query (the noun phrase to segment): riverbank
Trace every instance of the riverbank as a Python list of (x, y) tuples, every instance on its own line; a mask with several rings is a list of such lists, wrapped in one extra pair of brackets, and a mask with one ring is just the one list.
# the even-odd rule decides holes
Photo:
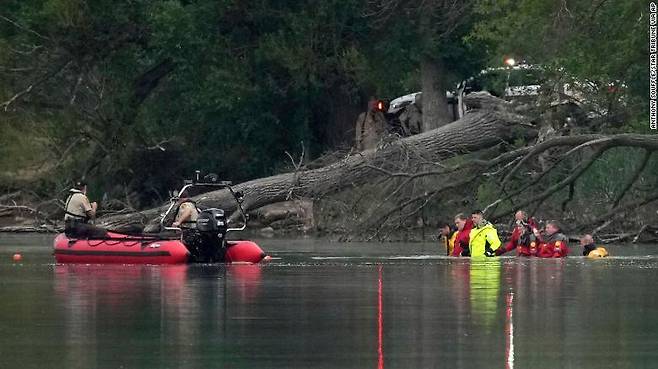
[[(379, 225), (372, 225), (372, 219), (382, 216), (387, 207), (371, 195), (377, 189), (365, 186), (344, 191), (318, 199), (301, 198), (273, 203), (248, 211), (249, 222), (247, 230), (249, 235), (259, 237), (321, 237), (335, 241), (435, 242), (439, 239), (438, 230), (444, 222), (451, 222), (456, 210), (441, 206), (431, 206), (406, 218), (402, 223), (386, 223)], [(586, 223), (597, 217), (592, 213), (597, 206), (580, 206), (578, 216), (572, 211), (563, 212), (554, 210), (555, 204), (547, 202), (546, 211), (540, 219), (560, 219), (561, 214), (565, 233), (575, 243), (583, 233), (595, 233), (598, 242), (608, 244), (618, 242), (645, 243), (658, 242), (658, 226), (652, 225), (651, 220), (654, 210), (647, 206), (626, 217), (613, 217), (595, 228), (582, 229), (578, 224)], [(16, 191), (2, 196), (4, 203), (0, 209), (0, 233), (54, 233), (63, 231), (63, 212), (60, 200), (40, 201)], [(104, 220), (120, 214), (143, 219), (144, 225), (153, 224), (152, 217), (157, 217), (158, 209), (150, 209), (141, 217), (130, 215), (135, 213), (118, 205), (118, 201), (106, 200), (100, 212), (97, 224), (104, 225)], [(494, 222), (502, 241), (507, 239), (513, 227), (510, 222)], [(198, 206), (207, 208), (202, 199)]]
[[(401, 242), (424, 243), (429, 242), (438, 244), (440, 237), (437, 227), (412, 227), (399, 234), (389, 236), (385, 239), (368, 239), (349, 234), (322, 231), (312, 228), (307, 228), (304, 223), (299, 223), (289, 220), (284, 228), (275, 228), (258, 224), (249, 228), (243, 232), (238, 233), (228, 236), (233, 239), (249, 239), (260, 238), (268, 240), (285, 238), (300, 239), (307, 239), (322, 238), (332, 242), (363, 243), (371, 244), (380, 243), (390, 244)], [(640, 232), (612, 233), (601, 233), (596, 236), (597, 243), (606, 244), (626, 243), (631, 244), (647, 244), (658, 243), (658, 228), (652, 227), (643, 227)], [(63, 232), (63, 224), (55, 222), (55, 224), (29, 224), (28, 220), (24, 219), (13, 225), (6, 225), (0, 226), (0, 234), (54, 234)], [(504, 244), (511, 234), (511, 226), (503, 224), (496, 224), (500, 239)], [(576, 245), (582, 234), (568, 233), (568, 237), (573, 245)]]

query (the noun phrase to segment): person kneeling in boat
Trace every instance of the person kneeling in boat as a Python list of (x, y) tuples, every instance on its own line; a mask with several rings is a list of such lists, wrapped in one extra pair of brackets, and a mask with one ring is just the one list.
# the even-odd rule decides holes
[(496, 228), (484, 218), (482, 211), (477, 210), (472, 213), (471, 218), (475, 227), (470, 231), (469, 238), (470, 238), (469, 245), (471, 257), (480, 257), (485, 256), (489, 257), (496, 256), (495, 252), (501, 245)]
[(583, 246), (583, 256), (594, 258), (601, 257), (607, 257), (608, 253), (606, 249), (602, 247), (597, 247), (594, 242), (593, 236), (590, 234), (585, 234), (580, 240), (580, 245)]
[(559, 223), (555, 221), (549, 221), (546, 225), (544, 234), (540, 236), (540, 243), (537, 255), (538, 257), (547, 258), (558, 258), (567, 256), (569, 252), (568, 243), (568, 239), (562, 232)]
[(180, 228), (183, 236), (183, 241), (193, 255), (199, 255), (199, 249), (203, 241), (200, 234), (197, 229), (196, 224), (199, 214), (196, 204), (190, 197), (188, 191), (184, 191), (179, 194), (179, 198), (177, 204), (177, 208), (174, 217), (173, 227)]
[(528, 218), (526, 214), (523, 210), (518, 210), (515, 214), (515, 225), (509, 240), (504, 246), (497, 249), (495, 254), (498, 256), (510, 251), (517, 249), (517, 254), (520, 256), (530, 256), (529, 246), (530, 248), (530, 242), (534, 240), (534, 231), (537, 227), (533, 218)]
[(103, 238), (107, 237), (107, 230), (91, 224), (96, 215), (97, 207), (97, 202), (89, 202), (87, 195), (87, 184), (83, 181), (78, 181), (69, 191), (69, 195), (66, 202), (64, 219), (65, 225), (65, 235), (70, 238)]
[(442, 244), (445, 248), (447, 257), (451, 255), (454, 249), (454, 245), (456, 237), (458, 233), (458, 229), (454, 226), (453, 226), (448, 223), (444, 223), (440, 229), (441, 230), (440, 237), (441, 241), (442, 239)]
[(198, 218), (199, 213), (195, 202), (190, 198), (188, 193), (185, 191), (179, 194), (178, 207), (175, 214), (174, 221), (172, 224), (173, 227), (177, 227), (186, 230), (196, 229), (196, 222)]

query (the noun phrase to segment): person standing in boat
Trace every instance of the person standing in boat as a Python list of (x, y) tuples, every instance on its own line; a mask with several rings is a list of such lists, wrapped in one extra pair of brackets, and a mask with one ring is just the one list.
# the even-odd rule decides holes
[(78, 181), (69, 191), (69, 195), (66, 202), (64, 219), (65, 227), (65, 235), (70, 238), (105, 238), (108, 232), (103, 228), (97, 226), (91, 223), (95, 219), (98, 206), (96, 202), (90, 202), (87, 196), (87, 183), (84, 181)]
[(482, 211), (477, 210), (472, 212), (471, 218), (475, 227), (469, 233), (469, 246), (471, 253), (471, 257), (491, 257), (496, 256), (495, 253), (498, 248), (502, 246), (496, 228), (484, 218)]

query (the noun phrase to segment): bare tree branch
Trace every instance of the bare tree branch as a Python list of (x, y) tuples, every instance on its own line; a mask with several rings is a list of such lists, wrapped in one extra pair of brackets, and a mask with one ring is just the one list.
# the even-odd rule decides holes
[(6, 112), (10, 105), (23, 96), (28, 94), (32, 91), (34, 87), (38, 86), (47, 81), (51, 78), (58, 74), (63, 70), (70, 65), (72, 61), (70, 60), (64, 63), (45, 74), (40, 78), (26, 87), (26, 88), (21, 91), (17, 93), (10, 99), (0, 104), (0, 105)]
[(0, 14), (0, 19), (4, 20), (9, 23), (20, 29), (28, 32), (33, 34), (42, 39), (50, 41), (50, 38), (44, 36), (37, 32), (10, 19)]
[(636, 168), (633, 174), (631, 175), (626, 183), (613, 202), (611, 208), (616, 208), (619, 204), (628, 191), (636, 181), (637, 181), (641, 174), (643, 172), (653, 153), (653, 151), (647, 150), (645, 148), (645, 153), (643, 158), (639, 165)]
[[(525, 201), (518, 205), (517, 207), (522, 208), (538, 201), (543, 201), (566, 186), (576, 181), (609, 147), (607, 146), (599, 149), (587, 160), (579, 165), (575, 171), (565, 179), (550, 187), (544, 192)], [(495, 215), (491, 218), (495, 220), (507, 215), (513, 213), (516, 209), (511, 209)]]

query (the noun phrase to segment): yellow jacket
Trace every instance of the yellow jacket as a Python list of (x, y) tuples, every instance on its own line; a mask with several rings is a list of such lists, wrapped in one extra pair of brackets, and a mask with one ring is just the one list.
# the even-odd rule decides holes
[(446, 251), (448, 256), (451, 255), (454, 249), (454, 243), (456, 238), (459, 231), (455, 231), (448, 237), (444, 237), (444, 246), (446, 247)]
[(491, 223), (487, 223), (486, 225), (480, 228), (475, 227), (470, 232), (470, 237), (469, 246), (471, 254), (471, 257), (484, 257), (487, 245), (493, 252), (501, 246), (501, 241), (500, 241), (496, 230)]

